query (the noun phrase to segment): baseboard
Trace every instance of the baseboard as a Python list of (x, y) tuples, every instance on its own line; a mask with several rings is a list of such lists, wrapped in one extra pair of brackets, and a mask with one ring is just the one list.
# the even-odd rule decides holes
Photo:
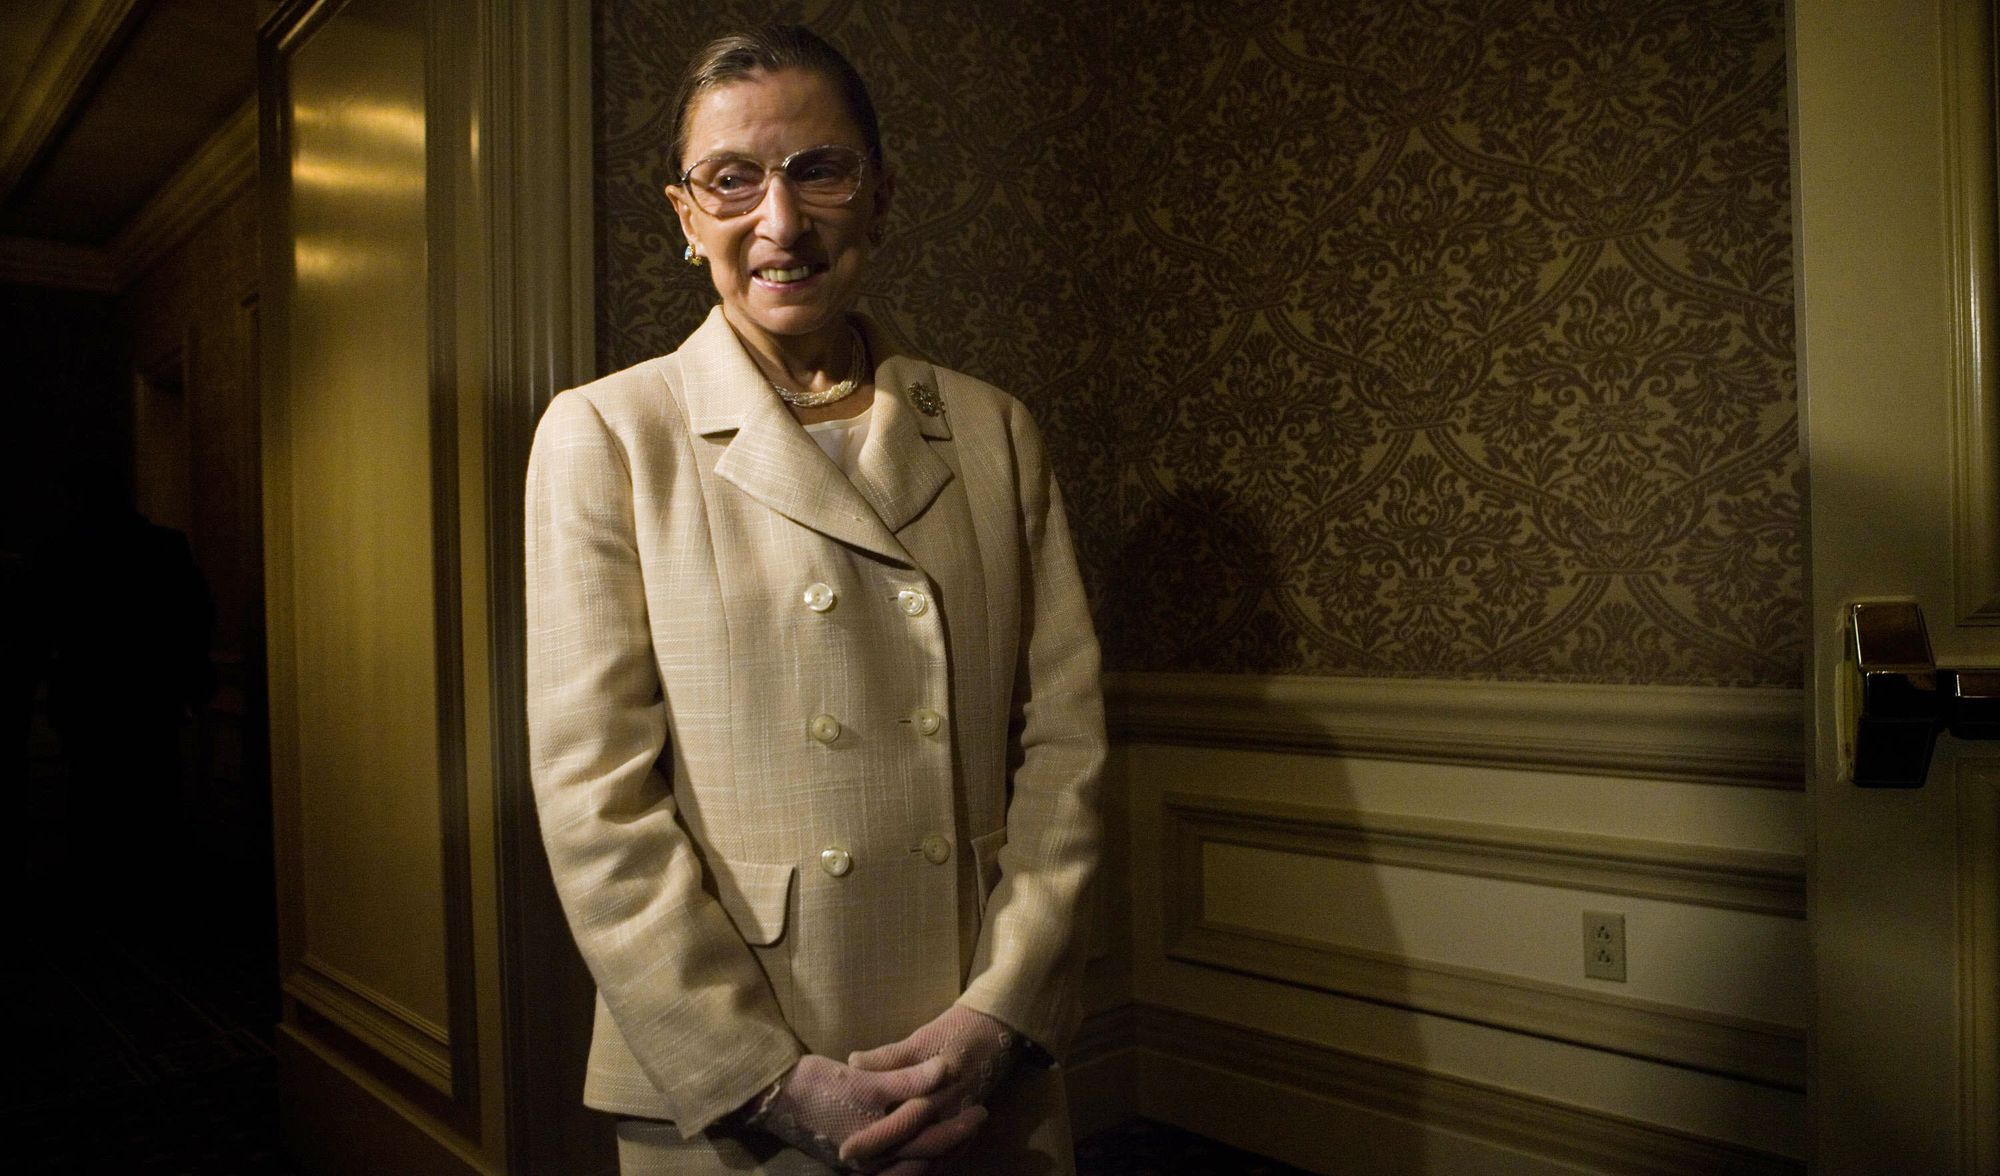
[(1138, 1086), (1137, 1007), (1127, 1004), (1087, 1017), (1063, 1071), (1073, 1136), (1080, 1140), (1099, 1131), (1122, 1124), (1136, 1116), (1136, 1093)]
[[(1072, 1074), (1071, 1097), (1099, 1098), (1092, 1088), (1119, 1066), (1129, 1078), (1130, 1113), (1165, 1122), (1317, 1173), (1431, 1176), (1548, 1176), (1579, 1171), (1624, 1176), (1798, 1176), (1806, 1170), (1801, 1160), (1432, 1071), (1363, 1056), (1182, 1012), (1149, 1006), (1131, 1006), (1095, 1018), (1101, 1035), (1090, 1075)], [(1131, 1047), (1119, 1047), (1112, 1038), (1128, 1030)]]

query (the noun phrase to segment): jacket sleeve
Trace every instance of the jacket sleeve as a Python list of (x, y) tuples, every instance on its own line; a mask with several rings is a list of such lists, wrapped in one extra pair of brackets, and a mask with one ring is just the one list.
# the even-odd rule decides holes
[(1009, 735), (1010, 794), (1000, 880), (989, 897), (967, 987), (961, 1002), (998, 1018), (1060, 1059), (1082, 1016), (1081, 983), (1089, 945), (1089, 909), (1102, 846), (1099, 796), (1106, 751), (1099, 653), (1059, 491), (1049, 470), (1039, 433), (1023, 407), (1010, 401), (1024, 545), (1019, 650)]
[(526, 479), (527, 700), (531, 770), (541, 827), (558, 892), (576, 941), (614, 1022), (684, 1136), (692, 1136), (778, 1079), (802, 1053), (757, 962), (721, 906), (704, 887), (704, 865), (679, 818), (670, 784), (658, 766), (668, 739), (668, 717), (651, 640), (635, 523), (633, 484), (626, 451), (593, 402), (571, 391), (555, 398), (537, 431)]

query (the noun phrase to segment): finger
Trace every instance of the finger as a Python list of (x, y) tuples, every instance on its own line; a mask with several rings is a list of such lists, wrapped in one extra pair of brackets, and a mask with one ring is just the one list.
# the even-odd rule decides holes
[(894, 1070), (917, 1064), (928, 1055), (915, 1047), (907, 1040), (873, 1049), (853, 1052), (848, 1056), (847, 1064), (855, 1068), (873, 1071)]
[(839, 1146), (839, 1158), (845, 1163), (862, 1163), (874, 1157), (899, 1150), (901, 1145), (919, 1133), (944, 1111), (943, 1105), (929, 1098), (917, 1097), (903, 1102), (881, 1118), (847, 1136)]
[(930, 1124), (894, 1151), (894, 1157), (899, 1162), (904, 1159), (938, 1159), (950, 1154), (971, 1141), (989, 1117), (987, 1108), (973, 1104), (950, 1118)]
[(889, 1070), (854, 1069), (851, 1074), (856, 1095), (871, 1105), (885, 1109), (896, 1103), (934, 1093), (949, 1079), (949, 1069), (943, 1058), (934, 1056), (917, 1063)]

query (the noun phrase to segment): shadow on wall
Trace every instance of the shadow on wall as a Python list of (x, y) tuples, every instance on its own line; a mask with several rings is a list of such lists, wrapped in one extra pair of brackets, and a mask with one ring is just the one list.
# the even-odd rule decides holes
[(1146, 593), (1146, 608), (1103, 607), (1100, 619), (1109, 666), (1122, 667), (1143, 664), (1156, 671), (1204, 672), (1225, 664), (1238, 673), (1296, 673), (1303, 665), (1302, 636), (1285, 611), (1279, 584), (1282, 571), (1272, 545), (1271, 521), (1219, 487), (1192, 487), (1168, 497), (1151, 497), (1132, 525), (1126, 528), (1113, 564), (1117, 581), (1130, 584), (1171, 583), (1182, 586), (1176, 593)]
[[(1217, 1093), (1257, 1088), (1213, 1081), (1213, 1073), (1283, 1072), (1285, 1044), (1307, 1024), (1316, 1026), (1299, 1063), (1317, 1072), (1331, 1055), (1347, 1077), (1421, 1092), (1428, 1063), (1399, 919), (1424, 916), (1395, 902), (1417, 899), (1421, 880), (1402, 876), (1393, 895), (1380, 865), (1363, 848), (1350, 856), (1322, 854), (1238, 821), (1243, 803), (1276, 797), (1297, 800), (1297, 789), (1270, 776), (1262, 757), (1217, 749), (1169, 749), (1140, 743), (1129, 748), (1135, 845), (1158, 847), (1133, 862), (1140, 963), (1139, 1000), (1173, 1010), (1140, 1032), (1152, 1068), (1136, 1092), (1141, 1110), (1226, 1142), (1316, 1170), (1326, 1170), (1327, 1102), (1273, 1085), (1266, 1105), (1251, 1117), (1216, 1101)], [(1221, 660), (1255, 674), (1295, 673), (1301, 668), (1303, 630), (1286, 612), (1272, 518), (1221, 486), (1184, 486), (1177, 494), (1154, 496), (1117, 551), (1116, 575), (1133, 584), (1161, 578), (1195, 586), (1196, 598), (1154, 592), (1148, 611), (1107, 608), (1102, 619), (1107, 647), (1143, 647), (1173, 670), (1202, 672)], [(1453, 1159), (1426, 1157), (1433, 1140), (1418, 1120), (1342, 1107), (1339, 1130), (1352, 1140), (1346, 1159), (1368, 1170), (1447, 1171)], [(1340, 757), (1312, 759), (1311, 807), (1335, 819), (1363, 808)], [(1256, 1139), (1242, 1135), (1246, 1120), (1260, 1124)], [(1301, 998), (1317, 1010), (1300, 1020)], [(1157, 926), (1157, 947), (1142, 941)]]
[[(1135, 844), (1159, 847), (1133, 860), (1142, 1071), (1135, 1095), (1138, 1112), (1315, 1171), (1452, 1172), (1459, 1157), (1430, 1155), (1435, 1133), (1419, 1110), (1435, 1087), (1414, 984), (1408, 919), (1424, 920), (1431, 879), (1375, 862), (1365, 839), (1343, 845), (1287, 818), (1262, 819), (1259, 802), (1278, 799), (1296, 813), (1299, 793), (1255, 753), (1140, 745), (1130, 747)], [(1311, 810), (1338, 825), (1360, 806), (1346, 760), (1329, 758), (1312, 762)], [(1336, 1093), (1347, 1087), (1371, 1092), (1351, 1101)]]

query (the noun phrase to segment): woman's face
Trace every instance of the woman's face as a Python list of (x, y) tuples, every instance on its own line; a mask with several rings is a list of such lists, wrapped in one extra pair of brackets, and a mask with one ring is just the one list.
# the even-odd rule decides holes
[[(890, 192), (888, 178), (871, 167), (861, 188), (846, 206), (829, 208), (804, 204), (788, 181), (772, 177), (759, 204), (746, 213), (720, 219), (698, 207), (680, 185), (666, 188), (687, 239), (706, 259), (727, 318), (740, 334), (761, 336), (772, 346), (840, 327), (857, 296), (873, 233), (886, 214)], [(866, 147), (833, 82), (816, 72), (782, 69), (710, 89), (697, 99), (687, 119), (683, 167), (712, 156), (729, 155), (751, 159), (772, 171), (794, 151), (827, 144), (844, 145), (865, 153)]]

